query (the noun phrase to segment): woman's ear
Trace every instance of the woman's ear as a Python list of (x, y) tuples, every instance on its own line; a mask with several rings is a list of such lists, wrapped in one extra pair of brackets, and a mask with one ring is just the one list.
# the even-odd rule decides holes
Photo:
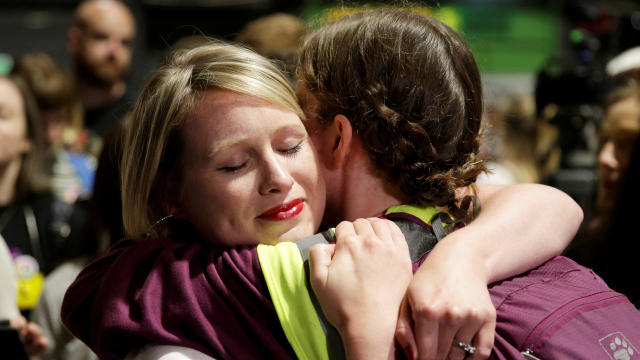
[(176, 218), (184, 218), (184, 212), (181, 205), (182, 192), (180, 186), (176, 180), (168, 180), (164, 187), (164, 193), (162, 203), (163, 209), (166, 215), (172, 215)]
[(353, 139), (353, 128), (348, 118), (341, 114), (339, 114), (334, 117), (332, 125), (334, 134), (334, 140), (331, 152), (332, 158), (332, 164), (335, 169), (343, 166), (350, 152)]

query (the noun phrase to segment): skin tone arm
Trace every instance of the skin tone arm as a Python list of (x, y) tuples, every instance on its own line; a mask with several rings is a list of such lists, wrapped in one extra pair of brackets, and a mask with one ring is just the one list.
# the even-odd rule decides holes
[(402, 233), (391, 221), (374, 218), (365, 220), (360, 218), (354, 222), (341, 222), (336, 229), (336, 245), (316, 245), (310, 249), (311, 273), (311, 282), (327, 318), (338, 330), (344, 342), (347, 359), (393, 359), (395, 354), (394, 341), (394, 330), (400, 303), (412, 276), (412, 267), (406, 242)]
[(465, 352), (452, 344), (454, 340), (466, 342), (477, 347), (477, 352), (468, 359), (484, 359), (490, 355), (495, 331), (495, 310), (488, 295), (487, 284), (524, 272), (561, 253), (574, 236), (583, 218), (582, 210), (567, 194), (548, 186), (533, 184), (520, 184), (511, 186), (479, 185), (479, 195), (483, 209), (472, 224), (453, 233), (437, 245), (412, 279), (403, 302), (395, 338), (405, 351), (409, 359), (464, 359)]

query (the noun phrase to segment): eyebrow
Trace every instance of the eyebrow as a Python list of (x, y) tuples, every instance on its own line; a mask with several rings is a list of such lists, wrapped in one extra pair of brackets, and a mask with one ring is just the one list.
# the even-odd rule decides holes
[(209, 159), (213, 158), (218, 154), (229, 148), (235, 147), (236, 146), (244, 142), (245, 138), (235, 141), (225, 142), (222, 146), (210, 150), (207, 156)]

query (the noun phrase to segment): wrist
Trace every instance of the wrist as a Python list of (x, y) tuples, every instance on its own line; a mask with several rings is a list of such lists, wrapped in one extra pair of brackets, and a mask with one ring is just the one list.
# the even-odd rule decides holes
[(481, 236), (473, 235), (467, 228), (463, 228), (454, 232), (449, 235), (435, 247), (429, 257), (436, 255), (442, 258), (446, 258), (451, 264), (451, 266), (458, 268), (463, 266), (470, 270), (475, 278), (488, 285), (492, 279), (490, 254), (486, 253), (487, 249), (481, 246), (484, 242)]
[(345, 354), (347, 359), (386, 359), (393, 354), (393, 349), (395, 330), (395, 320), (389, 324), (388, 321), (379, 321), (375, 320), (368, 323), (362, 322), (359, 324), (352, 324), (339, 331), (345, 347)]

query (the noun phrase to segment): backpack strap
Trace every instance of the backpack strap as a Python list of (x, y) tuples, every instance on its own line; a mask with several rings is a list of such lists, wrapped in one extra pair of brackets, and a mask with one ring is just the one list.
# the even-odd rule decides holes
[(455, 226), (455, 222), (450, 215), (431, 206), (405, 205), (400, 205), (389, 208), (385, 213), (384, 217), (396, 223), (403, 233), (409, 247), (410, 256), (412, 261), (417, 261), (424, 254), (431, 249), (443, 238), (454, 230)]
[(311, 286), (309, 278), (310, 272), (308, 256), (309, 250), (314, 244), (326, 244), (333, 241), (335, 233), (334, 228), (324, 232), (313, 235), (293, 243), (282, 242), (276, 245), (266, 245), (262, 244), (258, 246), (258, 257), (268, 289), (281, 325), (289, 342), (299, 359), (344, 359), (345, 355), (342, 341), (338, 332), (326, 318), (317, 298)]
[(431, 221), (431, 225), (433, 229), (435, 235), (438, 241), (442, 240), (445, 236), (451, 233), (454, 229), (455, 222), (447, 213), (441, 212), (433, 216)]

